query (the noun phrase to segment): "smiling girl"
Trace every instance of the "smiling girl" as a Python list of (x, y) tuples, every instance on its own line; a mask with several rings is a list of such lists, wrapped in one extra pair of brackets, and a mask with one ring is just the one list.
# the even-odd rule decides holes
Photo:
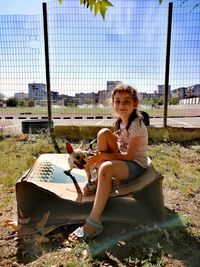
[[(112, 181), (113, 177), (118, 180), (133, 179), (142, 174), (147, 167), (148, 134), (147, 129), (142, 120), (142, 116), (137, 109), (139, 102), (137, 92), (135, 89), (128, 85), (123, 84), (115, 88), (112, 94), (112, 104), (117, 117), (114, 127), (115, 130), (113, 134), (109, 129), (101, 129), (97, 136), (97, 146), (98, 150), (95, 156), (94, 156), (89, 159), (89, 163), (91, 166), (98, 167), (98, 185), (92, 210), (89, 217), (83, 227), (80, 227), (70, 234), (68, 238), (69, 242), (79, 241), (81, 239), (90, 239), (97, 235), (104, 230), (101, 221), (101, 217), (110, 195), (112, 188)], [(67, 241), (62, 245), (67, 245)]]

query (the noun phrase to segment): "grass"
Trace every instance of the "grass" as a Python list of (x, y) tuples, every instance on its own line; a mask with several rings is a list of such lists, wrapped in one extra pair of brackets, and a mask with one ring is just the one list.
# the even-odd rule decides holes
[[(158, 227), (147, 228), (144, 235), (137, 235), (130, 237), (126, 240), (119, 240), (104, 252), (94, 257), (92, 256), (88, 246), (84, 243), (76, 245), (72, 248), (64, 249), (59, 246), (62, 236), (58, 229), (50, 235), (47, 236), (48, 243), (37, 243), (35, 238), (30, 236), (21, 241), (7, 240), (2, 237), (12, 234), (4, 227), (0, 226), (0, 258), (1, 266), (38, 266), (75, 267), (126, 266), (159, 267), (163, 266), (172, 267), (197, 267), (199, 262), (200, 234), (200, 220), (198, 212), (198, 201), (200, 193), (200, 143), (194, 142), (180, 144), (167, 142), (159, 143), (154, 142), (149, 145), (148, 153), (152, 160), (155, 167), (164, 177), (163, 183), (165, 200), (167, 212), (167, 218), (165, 224)], [(11, 137), (0, 136), (0, 219), (2, 222), (6, 219), (16, 214), (15, 208), (15, 195), (9, 191), (24, 172), (31, 167), (40, 154), (47, 153), (55, 153), (55, 150), (48, 135), (22, 135)], [(65, 139), (58, 139), (58, 144), (62, 152), (65, 153)]]
[[(113, 115), (113, 110), (111, 106), (103, 107), (102, 108), (97, 105), (95, 105), (91, 107), (93, 108), (83, 107), (74, 107), (76, 106), (66, 107), (60, 106), (56, 107), (56, 108), (52, 106), (52, 114), (55, 115), (59, 116), (64, 115), (76, 115), (80, 114), (94, 116), (99, 114), (102, 115), (109, 115), (107, 116)], [(48, 108), (42, 107), (7, 107), (9, 108), (1, 109), (1, 114), (11, 115), (15, 114), (19, 116), (21, 112), (21, 116), (26, 115), (26, 113), (31, 113), (31, 115), (43, 114), (44, 116), (48, 114), (47, 109)], [(185, 105), (168, 105), (168, 116), (196, 116), (200, 114), (200, 110), (199, 106), (195, 106), (191, 105), (189, 108), (184, 106)], [(142, 110), (147, 112), (151, 117), (157, 116), (159, 117), (163, 117), (163, 106), (162, 106), (158, 108), (151, 108), (151, 106), (142, 106)]]
[[(75, 107), (64, 107), (60, 106), (57, 108), (52, 108), (52, 113), (55, 115), (80, 114), (94, 115), (95, 114), (104, 114), (108, 115), (112, 112), (111, 109), (112, 108), (100, 108), (96, 106), (95, 106), (92, 108), (91, 109), (87, 107), (83, 108)], [(31, 115), (42, 114), (47, 115), (47, 108), (40, 107), (42, 108), (36, 107), (22, 107), (14, 108), (16, 107), (11, 108), (9, 107), (0, 111), (3, 114), (14, 114), (27, 113), (31, 113)]]
[(199, 145), (197, 141), (195, 146), (188, 144), (172, 144), (172, 145), (164, 143), (157, 146), (150, 146), (149, 154), (153, 159), (154, 167), (165, 176), (164, 183), (165, 186), (172, 189), (179, 189), (184, 195), (194, 191), (198, 190), (200, 184), (199, 180), (200, 174), (200, 170), (199, 166), (198, 159), (200, 155), (199, 150)]

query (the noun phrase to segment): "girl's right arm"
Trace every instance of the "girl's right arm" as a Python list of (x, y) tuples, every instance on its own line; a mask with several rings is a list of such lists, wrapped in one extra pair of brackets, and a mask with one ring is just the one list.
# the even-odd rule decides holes
[(130, 138), (128, 147), (126, 152), (111, 153), (103, 152), (99, 152), (88, 160), (88, 163), (94, 166), (98, 166), (105, 161), (112, 160), (134, 160), (134, 157), (140, 144), (143, 137), (141, 136), (137, 136), (139, 137), (132, 137)]

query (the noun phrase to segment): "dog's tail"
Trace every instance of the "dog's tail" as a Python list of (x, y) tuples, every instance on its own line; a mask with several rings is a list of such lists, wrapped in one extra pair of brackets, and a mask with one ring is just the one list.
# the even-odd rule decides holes
[(65, 174), (71, 178), (73, 182), (75, 187), (78, 194), (83, 192), (81, 190), (81, 189), (76, 179), (71, 173), (72, 172), (65, 170), (67, 171), (64, 171)]

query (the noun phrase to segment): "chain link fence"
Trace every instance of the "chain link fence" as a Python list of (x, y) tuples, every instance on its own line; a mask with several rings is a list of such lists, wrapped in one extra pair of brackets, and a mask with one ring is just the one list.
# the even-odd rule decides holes
[[(138, 90), (141, 99), (140, 109), (149, 113), (151, 125), (163, 126), (166, 52), (168, 9), (168, 0), (160, 6), (159, 1), (113, 0), (113, 7), (108, 10), (104, 21), (100, 16), (94, 17), (90, 10), (82, 7), (78, 1), (63, 1), (62, 5), (55, 0), (47, 2), (48, 28), (48, 41), (49, 51), (52, 118), (55, 124), (98, 125), (111, 125), (114, 116), (110, 101), (111, 91), (116, 84), (121, 82), (130, 84)], [(0, 128), (6, 131), (21, 132), (21, 121), (28, 119), (32, 120), (48, 118), (45, 67), (43, 20), (42, 15), (5, 15), (0, 17)], [(167, 126), (190, 127), (200, 127), (200, 8), (190, 1), (183, 2), (178, 0), (173, 3), (169, 83)]]

